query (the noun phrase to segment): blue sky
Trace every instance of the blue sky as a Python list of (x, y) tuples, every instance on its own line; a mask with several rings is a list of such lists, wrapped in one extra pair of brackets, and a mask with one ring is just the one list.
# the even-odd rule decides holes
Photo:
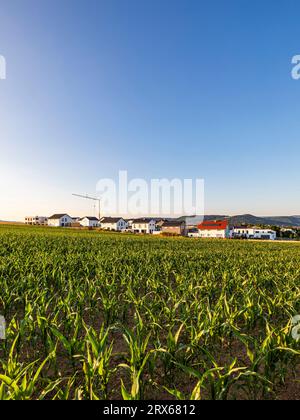
[(7, 80), (0, 82), (0, 219), (22, 219), (25, 214), (46, 214), (61, 211), (82, 215), (91, 211), (91, 205), (71, 197), (72, 192), (95, 194), (96, 183), (100, 177), (116, 177), (119, 170), (127, 169), (130, 177), (155, 178), (204, 178), (206, 187), (205, 205), (207, 213), (234, 214), (248, 212), (261, 215), (300, 214), (300, 173), (299, 169), (300, 135), (300, 81), (291, 79), (292, 57), (300, 52), (299, 1), (218, 0), (213, 2), (197, 0), (51, 0), (2, 0), (0, 13), (0, 52), (7, 60)]

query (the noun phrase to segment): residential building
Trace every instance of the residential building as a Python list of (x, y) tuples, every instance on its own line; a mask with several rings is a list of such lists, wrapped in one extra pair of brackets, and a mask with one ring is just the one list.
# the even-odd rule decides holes
[(198, 230), (200, 239), (201, 238), (219, 238), (221, 239), (230, 238), (230, 230), (229, 225), (227, 220), (222, 220), (224, 221), (205, 221), (198, 225)]
[(149, 218), (142, 218), (138, 219), (135, 219), (132, 223), (132, 227), (131, 229), (134, 233), (151, 234), (155, 231), (157, 231), (156, 223), (155, 219)]
[(67, 214), (55, 214), (48, 218), (48, 226), (55, 227), (69, 227), (72, 225), (73, 221), (72, 217), (71, 217)]
[(100, 225), (102, 229), (114, 231), (122, 231), (126, 230), (128, 225), (126, 221), (122, 218), (118, 217), (104, 217), (100, 219)]
[(277, 236), (277, 233), (274, 231), (270, 229), (255, 229), (254, 234), (254, 239), (274, 240), (276, 240)]
[(276, 232), (270, 229), (265, 229), (254, 227), (234, 227), (232, 231), (232, 235), (234, 238), (255, 239), (276, 240), (277, 236)]
[(25, 224), (28, 225), (35, 225), (44, 226), (48, 224), (48, 218), (43, 216), (28, 216), (26, 217), (25, 218)]
[(85, 227), (90, 227), (92, 228), (99, 227), (100, 223), (99, 219), (96, 217), (88, 216), (84, 216), (86, 217), (80, 218), (78, 222), (79, 222), (80, 226)]
[(233, 227), (232, 231), (232, 237), (234, 238), (238, 238), (245, 239), (254, 238), (254, 228), (243, 226), (239, 226), (241, 227)]
[(165, 221), (161, 224), (161, 228), (160, 228), (162, 233), (178, 235), (182, 235), (181, 236), (185, 235), (186, 230), (186, 226), (184, 221)]

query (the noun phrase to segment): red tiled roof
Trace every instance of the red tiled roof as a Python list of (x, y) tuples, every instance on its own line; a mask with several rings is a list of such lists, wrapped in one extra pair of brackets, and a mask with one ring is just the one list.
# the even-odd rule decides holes
[(198, 229), (201, 230), (226, 230), (228, 226), (228, 221), (224, 220), (226, 221), (205, 221), (202, 223), (198, 225)]

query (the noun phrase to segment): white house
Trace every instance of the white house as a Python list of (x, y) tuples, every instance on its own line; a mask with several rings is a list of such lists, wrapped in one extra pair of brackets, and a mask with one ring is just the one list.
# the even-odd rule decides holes
[(270, 229), (264, 229), (253, 227), (250, 228), (246, 227), (234, 227), (232, 233), (233, 237), (238, 238), (255, 239), (276, 240), (277, 235), (276, 232)]
[(255, 229), (254, 232), (254, 238), (257, 239), (275, 240), (276, 240), (277, 236), (277, 232), (270, 229)]
[(200, 239), (201, 238), (216, 238), (223, 239), (230, 238), (230, 230), (227, 219), (223, 221), (205, 221), (202, 223), (198, 225), (198, 230)]
[(25, 224), (30, 225), (37, 225), (44, 226), (48, 224), (48, 218), (43, 216), (28, 216), (26, 217), (25, 218)]
[(79, 224), (84, 227), (99, 227), (100, 223), (99, 219), (96, 217), (87, 216), (79, 219)]
[(48, 218), (48, 226), (53, 227), (69, 227), (73, 223), (73, 219), (67, 214), (54, 214), (54, 215)]
[(115, 217), (103, 217), (100, 221), (100, 225), (102, 229), (116, 231), (123, 231), (127, 229), (127, 223), (123, 218)]
[(250, 227), (240, 226), (242, 227), (234, 227), (232, 230), (232, 237), (237, 238), (254, 239), (254, 235), (255, 229), (256, 228)]
[(156, 225), (156, 221), (153, 219), (146, 218), (142, 218), (140, 219), (136, 219), (132, 222), (132, 226), (131, 228), (134, 233), (152, 234), (153, 232), (157, 230)]

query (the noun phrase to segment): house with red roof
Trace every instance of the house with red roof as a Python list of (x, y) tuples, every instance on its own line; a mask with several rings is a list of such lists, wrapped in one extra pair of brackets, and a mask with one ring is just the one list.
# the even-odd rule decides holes
[(218, 238), (223, 239), (230, 238), (230, 231), (229, 224), (227, 220), (219, 220), (214, 221), (205, 221), (198, 225), (198, 230), (200, 239), (201, 238)]

